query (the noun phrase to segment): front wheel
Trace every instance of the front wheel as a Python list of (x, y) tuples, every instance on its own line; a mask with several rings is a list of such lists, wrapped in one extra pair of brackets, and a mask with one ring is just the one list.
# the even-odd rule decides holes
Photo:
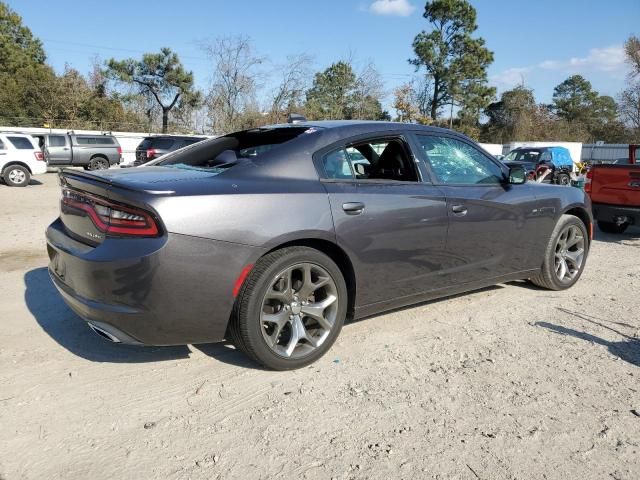
[(628, 226), (628, 223), (617, 224), (612, 222), (598, 221), (597, 223), (600, 230), (605, 233), (617, 234), (621, 234), (625, 232)]
[(569, 288), (577, 282), (584, 269), (589, 247), (587, 230), (583, 222), (577, 217), (565, 214), (561, 216), (552, 233), (544, 255), (541, 271), (536, 276), (531, 278), (533, 284), (551, 290), (563, 290)]
[(15, 187), (24, 187), (29, 184), (31, 176), (28, 169), (20, 165), (11, 165), (5, 169), (3, 173), (3, 177), (7, 185)]
[(304, 367), (316, 361), (329, 350), (339, 334), (346, 316), (348, 299), (346, 283), (340, 269), (329, 257), (314, 249), (305, 247), (288, 247), (268, 254), (258, 261), (247, 278), (237, 298), (229, 330), (232, 342), (242, 351), (259, 363), (270, 369), (287, 370)]

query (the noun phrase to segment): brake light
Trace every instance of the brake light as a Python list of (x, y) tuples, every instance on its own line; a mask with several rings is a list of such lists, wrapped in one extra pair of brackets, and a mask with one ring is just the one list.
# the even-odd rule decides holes
[(122, 149), (119, 145), (117, 148), (117, 153), (120, 155), (122, 155)]
[(157, 223), (149, 213), (140, 209), (115, 203), (100, 197), (70, 189), (63, 188), (62, 207), (68, 207), (86, 212), (98, 229), (104, 233), (119, 236), (137, 236), (152, 237), (159, 236), (159, 231)]
[(585, 183), (584, 188), (585, 192), (590, 193), (592, 190), (592, 184), (593, 174), (594, 176), (593, 170), (589, 169), (586, 174), (585, 179)]
[(39, 151), (35, 151), (34, 154), (35, 157), (37, 161), (43, 161), (45, 160), (43, 152)]
[(149, 149), (147, 149), (146, 153), (147, 159), (153, 159), (157, 153), (155, 149), (151, 148)]

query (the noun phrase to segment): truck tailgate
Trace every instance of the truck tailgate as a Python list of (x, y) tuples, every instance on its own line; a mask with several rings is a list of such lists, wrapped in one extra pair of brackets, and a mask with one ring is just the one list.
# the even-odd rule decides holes
[(634, 207), (640, 207), (640, 165), (598, 165), (593, 167), (590, 173), (591, 186), (589, 194), (593, 203), (625, 206)]

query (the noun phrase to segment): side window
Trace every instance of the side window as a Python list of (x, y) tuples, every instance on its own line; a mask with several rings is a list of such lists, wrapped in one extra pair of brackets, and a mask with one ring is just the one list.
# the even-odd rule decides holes
[(52, 147), (64, 147), (66, 143), (65, 138), (64, 136), (60, 135), (50, 135), (49, 138), (49, 146)]
[(418, 141), (438, 181), (445, 184), (497, 184), (503, 180), (503, 173), (499, 166), (493, 162), (477, 149), (466, 143), (453, 138), (432, 136), (418, 135)]
[(0, 138), (0, 150), (5, 150), (6, 148), (2, 140)]
[(550, 163), (552, 160), (551, 152), (550, 151), (546, 151), (544, 152), (543, 152), (540, 158), (540, 162), (546, 162)]
[(11, 136), (7, 136), (7, 138), (12, 145), (17, 149), (31, 150), (35, 149), (34, 145), (28, 139), (24, 137)]
[(335, 179), (352, 179), (353, 177), (349, 163), (347, 159), (347, 155), (344, 149), (340, 149), (326, 154), (323, 158), (323, 165), (326, 178)]
[(347, 150), (352, 169), (357, 179), (366, 180), (418, 181), (416, 166), (410, 156), (404, 142), (401, 138), (388, 138), (371, 140), (351, 145)]

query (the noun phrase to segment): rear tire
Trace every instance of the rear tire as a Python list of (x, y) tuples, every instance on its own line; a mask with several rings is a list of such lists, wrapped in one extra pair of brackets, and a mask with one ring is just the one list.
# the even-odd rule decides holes
[(31, 177), (30, 173), (28, 169), (20, 165), (11, 165), (6, 167), (3, 173), (3, 177), (5, 181), (8, 186), (17, 187), (24, 187), (28, 185)]
[(109, 161), (106, 159), (102, 157), (95, 157), (90, 160), (88, 167), (88, 170), (92, 171), (97, 170), (105, 170), (109, 168)]
[(618, 224), (612, 222), (598, 221), (597, 223), (600, 230), (605, 233), (620, 234), (624, 233), (628, 226), (628, 223)]
[(254, 360), (269, 369), (278, 370), (288, 370), (304, 367), (316, 361), (330, 349), (340, 332), (346, 316), (348, 299), (346, 283), (339, 268), (329, 257), (315, 249), (304, 247), (288, 247), (267, 254), (256, 263), (244, 283), (237, 298), (229, 328), (230, 339), (237, 347)]
[(576, 283), (583, 272), (588, 254), (589, 244), (589, 238), (587, 230), (583, 222), (577, 217), (565, 214), (561, 216), (552, 233), (545, 251), (541, 271), (529, 281), (540, 287), (555, 291), (568, 289)]

